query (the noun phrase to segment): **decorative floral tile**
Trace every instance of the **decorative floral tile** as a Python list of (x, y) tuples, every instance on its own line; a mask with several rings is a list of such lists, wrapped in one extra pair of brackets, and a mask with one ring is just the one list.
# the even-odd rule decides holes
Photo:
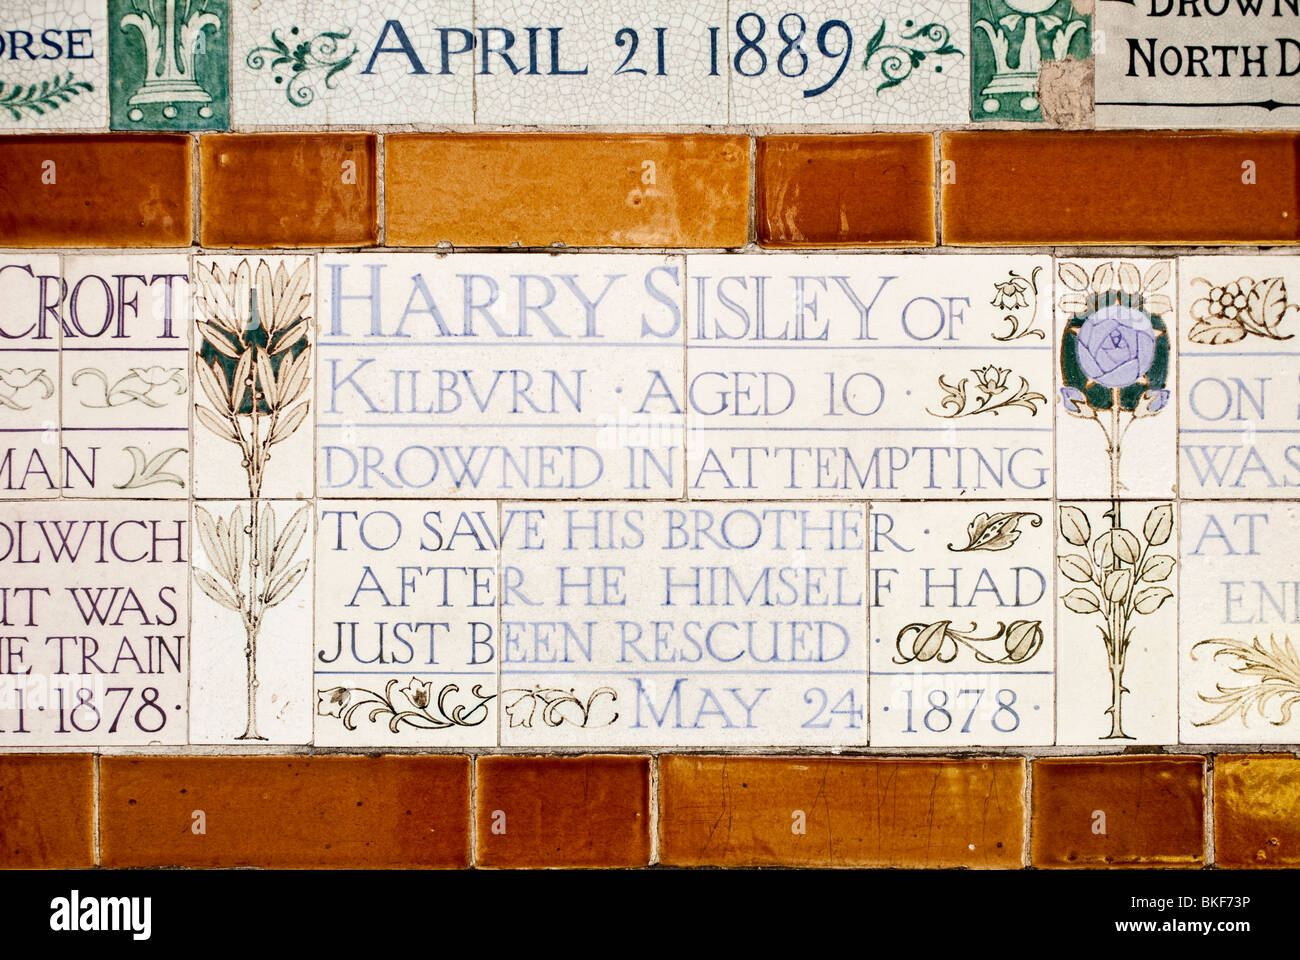
[(0, 473), (0, 499), (59, 497), (65, 454), (60, 446), (59, 389), (59, 348), (61, 333), (59, 256), (50, 254), (10, 254), (0, 257), (0, 300), (6, 307), (0, 322)]
[(111, 503), (10, 503), (0, 510), (0, 592), (6, 636), (0, 639), (0, 744), (7, 747), (110, 745), (185, 744), (187, 735), (189, 537), (184, 503), (115, 501)]
[(1172, 332), (1176, 315), (1174, 260), (1126, 259), (1060, 259), (1055, 262), (1056, 347), (1058, 351), (1056, 412), (1057, 493), (1061, 498), (1171, 496), (1175, 491), (1176, 404), (1169, 403), (1176, 390), (1176, 355)]
[(475, 72), (476, 118), (478, 123), (659, 124), (722, 124), (727, 122), (728, 63), (727, 2), (719, 0), (683, 5), (666, 0), (607, 0), (599, 4), (561, 5), (533, 0), (478, 0), (475, 6), (478, 47)]
[(762, 0), (729, 9), (727, 62), (731, 70), (731, 123), (821, 123), (930, 124), (963, 123), (969, 121), (971, 36), (966, 2), (933, 0), (911, 5), (882, 0), (850, 5), (821, 0), (801, 4), (797, 11), (776, 0)]
[(1177, 511), (1172, 501), (1140, 502), (1119, 501), (1062, 503), (1057, 506), (1057, 743), (1062, 744), (1169, 744), (1177, 741), (1177, 640), (1179, 595)]
[(318, 489), (322, 497), (479, 497), (524, 495), (540, 499), (619, 496), (670, 497), (681, 495), (683, 449), (682, 259), (673, 256), (583, 255), (321, 255), (322, 304), (317, 406), (319, 412)]
[(106, 128), (108, 123), (108, 34), (104, 0), (40, 0), (32, 3), (18, 4), (0, 14), (0, 131), (83, 128)]
[(1294, 710), (1300, 699), (1300, 658), (1296, 651), (1300, 603), (1294, 546), (1300, 533), (1300, 519), (1295, 502), (1231, 503), (1186, 502), (1182, 504), (1180, 651), (1181, 742), (1191, 743), (1294, 743), (1300, 740), (1300, 718)]
[(340, 6), (298, 0), (234, 0), (235, 36), (232, 53), (234, 111), (237, 125), (340, 125), (473, 123), (474, 119), (474, 74), (477, 55), (472, 19), (473, 4), (467, 0), (438, 3), (435, 8), (415, 0), (381, 3), (376, 0), (357, 0)]
[(321, 503), (316, 553), (318, 594), (313, 662), (315, 691), (315, 743), (336, 746), (489, 746), (497, 744), (498, 637), (497, 624), (498, 504), (489, 501), (343, 501)]
[(189, 257), (181, 254), (117, 256), (72, 256), (64, 258), (64, 281), (62, 365), (62, 434), (66, 465), (65, 490), (67, 496), (183, 499), (189, 497), (190, 327)]
[(779, 503), (724, 505), (607, 502), (550, 504), (508, 503), (502, 506), (501, 608), (501, 745), (511, 746), (794, 745), (863, 745), (867, 742), (865, 618), (865, 509), (863, 504)]
[(111, 71), (111, 127), (115, 130), (217, 130), (229, 127), (229, 0), (108, 0)]
[(313, 489), (313, 451), (312, 379), (314, 364), (315, 257), (295, 256), (199, 256), (193, 258), (194, 377), (194, 445), (195, 495), (199, 497), (310, 497)]
[(1173, 4), (1166, 0), (1152, 0), (1128, 5), (1110, 2), (1098, 4), (1095, 73), (1096, 122), (1099, 127), (1231, 128), (1294, 127), (1300, 122), (1300, 101), (1294, 81), (1298, 51), (1294, 31), (1295, 10), (1286, 2), (1240, 2), (1228, 4)]
[(236, 500), (202, 502), (194, 505), (195, 548), (193, 560), (190, 742), (196, 743), (308, 743), (312, 735), (311, 657), (312, 645), (312, 505), (293, 501)]
[(783, 497), (898, 499), (1044, 497), (1052, 492), (1051, 344), (1049, 338), (1050, 262), (1046, 257), (1018, 254), (981, 256), (700, 256), (688, 258), (688, 421), (687, 492), (693, 498), (749, 499)]
[(1179, 259), (1180, 301), (1178, 340), (1184, 386), (1179, 397), (1180, 494), (1189, 498), (1232, 499), (1289, 497), (1300, 483), (1300, 465), (1295, 444), (1300, 435), (1295, 413), (1300, 407), (1300, 386), (1293, 372), (1300, 357), (1300, 305), (1293, 298), (1300, 289), (1300, 263), (1293, 257), (1188, 257)]
[(880, 746), (960, 746), (1052, 743), (1055, 688), (1053, 532), (1050, 501), (971, 504), (946, 502), (871, 504), (870, 517), (869, 585), (871, 656), (871, 743)]
[(1079, 13), (1070, 0), (972, 0), (970, 5), (971, 31), (971, 120), (1036, 121), (1044, 119), (1038, 93), (1043, 62), (1070, 59), (1084, 60), (1091, 56), (1091, 16)]

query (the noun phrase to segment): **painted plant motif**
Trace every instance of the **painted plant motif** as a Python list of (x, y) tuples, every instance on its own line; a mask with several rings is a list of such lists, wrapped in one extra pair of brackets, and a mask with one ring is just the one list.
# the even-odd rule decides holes
[(311, 283), (309, 259), (290, 272), (283, 260), (274, 271), (264, 258), (254, 268), (245, 258), (232, 271), (197, 261), (194, 310), (200, 340), (194, 370), (204, 399), (195, 405), (196, 418), (206, 429), (238, 449), (247, 480), (248, 516), (237, 508), (227, 521), (214, 520), (197, 507), (200, 540), (218, 578), (195, 570), (197, 585), (213, 600), (241, 616), (246, 642), (248, 711), (246, 729), (239, 739), (261, 739), (256, 724), (257, 650), (266, 611), (287, 599), (306, 574), (309, 561), (294, 562), (295, 552), (309, 523), (310, 507), (303, 507), (278, 529), (273, 509), (259, 500), (273, 448), (291, 437), (306, 419), (310, 408), (311, 348), (309, 342)]
[[(1038, 413), (1039, 405), (1048, 402), (1044, 395), (1031, 390), (1024, 376), (1015, 375), (1009, 368), (1002, 368), (990, 364), (972, 371), (974, 378), (964, 377), (954, 384), (940, 374), (938, 381), (944, 395), (939, 404), (941, 411), (927, 410), (933, 416), (952, 419), (988, 413), (996, 415), (1003, 411), (1017, 407), (1027, 409), (1032, 416)], [(1012, 386), (1012, 376), (1019, 380), (1018, 385)]]
[(1110, 678), (1110, 703), (1104, 712), (1110, 719), (1110, 730), (1101, 739), (1133, 739), (1124, 731), (1122, 713), (1124, 693), (1130, 693), (1123, 680), (1129, 647), (1139, 624), (1138, 617), (1152, 614), (1174, 595), (1171, 589), (1162, 585), (1170, 576), (1176, 564), (1175, 557), (1152, 549), (1169, 543), (1173, 528), (1173, 505), (1160, 503), (1148, 512), (1139, 535), (1123, 526), (1119, 501), (1113, 501), (1106, 514), (1111, 524), (1093, 534), (1087, 515), (1078, 507), (1063, 504), (1059, 509), (1059, 532), (1064, 541), (1084, 551), (1060, 555), (1058, 569), (1069, 580), (1080, 585), (1061, 596), (1066, 608), (1077, 615), (1098, 617)]
[[(137, 403), (156, 409), (166, 406), (171, 397), (184, 395), (188, 390), (188, 380), (184, 367), (164, 367), (156, 366), (131, 368), (128, 373), (111, 382), (105, 372), (95, 367), (86, 367), (78, 370), (71, 376), (71, 385), (76, 386), (83, 382), (97, 383), (98, 395), (92, 395), (92, 401), (81, 399), (81, 406), (88, 408), (101, 409)], [(163, 391), (162, 400), (154, 395), (156, 391)], [(168, 386), (173, 388), (170, 392), (161, 389)]]
[(391, 732), (400, 733), (403, 726), (426, 730), (479, 726), (489, 717), (487, 706), (493, 698), (493, 694), (484, 694), (481, 685), (476, 684), (470, 692), (472, 700), (468, 706), (456, 699), (461, 687), (451, 682), (436, 691), (431, 682), (412, 677), (403, 687), (398, 679), (389, 680), (382, 693), (364, 688), (333, 687), (318, 692), (317, 714), (338, 717), (348, 731), (357, 729), (356, 715), (362, 712), (371, 724), (384, 716)]
[(323, 31), (308, 39), (300, 39), (300, 28), (296, 26), (289, 29), (290, 39), (286, 42), (273, 29), (271, 33), (271, 45), (254, 47), (245, 58), (246, 65), (253, 70), (268, 68), (274, 76), (274, 82), (284, 87), (287, 101), (295, 107), (304, 107), (315, 101), (316, 91), (313, 85), (318, 74), (325, 88), (332, 91), (336, 86), (335, 76), (351, 65), (358, 51), (356, 44), (349, 40), (351, 31)]
[[(918, 622), (905, 625), (896, 636), (894, 663), (933, 662), (946, 663), (954, 661), (962, 649), (969, 651), (977, 662), (987, 664), (1022, 663), (1036, 655), (1043, 645), (1044, 635), (1041, 621), (1018, 620), (1010, 623), (999, 622), (991, 634), (982, 637), (976, 623), (965, 629), (955, 628), (950, 620), (931, 623)], [(1000, 651), (995, 644), (1002, 640)]]
[(1156, 415), (1167, 406), (1171, 391), (1165, 389), (1169, 368), (1170, 346), (1163, 315), (1172, 310), (1172, 301), (1161, 291), (1172, 276), (1168, 261), (1156, 262), (1143, 276), (1132, 262), (1101, 263), (1090, 276), (1078, 263), (1060, 261), (1057, 275), (1066, 289), (1057, 304), (1068, 318), (1060, 347), (1061, 401), (1069, 416), (1094, 421), (1105, 436), (1109, 463), (1111, 500), (1116, 499), (1124, 486), (1121, 477), (1123, 441), (1136, 421)]
[(1196, 649), (1208, 646), (1214, 661), (1223, 661), (1231, 672), (1244, 680), (1240, 685), (1228, 686), (1216, 681), (1216, 694), (1197, 694), (1203, 702), (1221, 709), (1212, 717), (1203, 721), (1194, 721), (1194, 726), (1217, 725), (1238, 715), (1243, 726), (1248, 726), (1251, 710), (1272, 725), (1282, 726), (1291, 722), (1296, 705), (1300, 703), (1300, 658), (1289, 636), (1280, 643), (1270, 635), (1267, 646), (1257, 637), (1251, 643), (1229, 638), (1212, 638), (1198, 642), (1192, 649), (1192, 659), (1197, 658)]
[(116, 129), (204, 129), (224, 127), (228, 117), (228, 86), (226, 46), (228, 0), (109, 0), (112, 127)]
[(972, 119), (1042, 120), (1037, 88), (1042, 64), (1045, 60), (1060, 61), (1072, 56), (1084, 60), (1089, 54), (1088, 28), (1090, 20), (1076, 13), (1070, 0), (974, 0), (971, 5), (972, 45), (974, 53), (972, 65)]
[(187, 448), (177, 447), (163, 449), (150, 458), (139, 447), (132, 445), (124, 446), (124, 452), (132, 459), (132, 475), (122, 482), (113, 484), (114, 489), (137, 489), (160, 483), (174, 483), (184, 488), (186, 481), (182, 475), (165, 469), (168, 463), (176, 456), (187, 452)]
[[(929, 58), (936, 58), (953, 55), (964, 57), (965, 53), (952, 44), (950, 28), (934, 22), (918, 26), (911, 19), (904, 21), (903, 32), (899, 32), (899, 43), (885, 43), (887, 22), (882, 20), (880, 26), (868, 40), (865, 57), (862, 64), (864, 70), (871, 70), (874, 59), (883, 80), (876, 88), (876, 94), (900, 85)], [(943, 63), (935, 62), (933, 70), (943, 73)]]
[(49, 399), (54, 394), (54, 385), (43, 368), (12, 368), (0, 370), (0, 407), (16, 410), (31, 410), (31, 403), (23, 400), (29, 389), (35, 387), (41, 391), (40, 400)]
[(1204, 345), (1220, 345), (1239, 341), (1250, 335), (1272, 340), (1287, 340), (1295, 336), (1294, 332), (1283, 332), (1282, 326), (1300, 311), (1300, 304), (1289, 303), (1284, 278), (1276, 277), (1259, 280), (1244, 277), (1218, 286), (1204, 278), (1194, 278), (1193, 284), (1205, 284), (1206, 294), (1192, 302), (1191, 313), (1194, 323), (1188, 332), (1188, 341)]
[(948, 550), (954, 552), (985, 551), (1001, 551), (1009, 549), (1017, 542), (1022, 532), (1019, 528), (1021, 520), (1028, 518), (1031, 526), (1038, 527), (1042, 525), (1042, 518), (1039, 514), (1023, 511), (1008, 511), (990, 514), (981, 512), (973, 518), (967, 529), (968, 543), (964, 546), (955, 546), (952, 542), (947, 545)]
[(32, 116), (40, 116), (58, 109), (83, 92), (92, 92), (94, 88), (90, 82), (76, 79), (74, 73), (70, 71), (65, 75), (56, 75), (53, 79), (25, 85), (20, 83), (12, 84), (0, 81), (0, 108), (7, 112), (12, 120), (23, 120), (25, 110)]
[(989, 303), (1004, 314), (1003, 318), (1011, 328), (1004, 334), (993, 334), (991, 338), (1002, 343), (1028, 337), (1046, 338), (1045, 332), (1036, 327), (1038, 308), (1038, 279), (1043, 267), (1036, 266), (1027, 278), (1011, 270), (1006, 281), (994, 282), (995, 293)]
[(510, 727), (533, 727), (535, 720), (548, 727), (558, 727), (567, 724), (583, 728), (609, 726), (618, 719), (619, 713), (613, 710), (603, 722), (594, 722), (598, 717), (597, 706), (602, 698), (608, 698), (610, 706), (618, 700), (618, 692), (607, 686), (596, 688), (583, 700), (572, 690), (535, 686), (531, 688), (517, 688), (504, 690), (501, 695), (502, 708), (506, 713)]

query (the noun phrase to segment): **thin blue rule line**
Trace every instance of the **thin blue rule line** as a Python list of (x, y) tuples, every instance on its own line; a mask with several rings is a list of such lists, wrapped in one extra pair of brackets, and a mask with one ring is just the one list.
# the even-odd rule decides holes
[(58, 347), (46, 348), (20, 347), (6, 347), (0, 348), (0, 353), (59, 353)]
[(189, 347), (142, 347), (134, 346), (128, 347), (124, 346), (118, 347), (74, 347), (64, 346), (64, 352), (93, 352), (97, 353), (108, 352), (176, 352), (189, 353)]
[(8, 427), (0, 428), (0, 432), (7, 433), (44, 433), (48, 431), (58, 432), (58, 426), (52, 426), (41, 428), (10, 428)]
[(458, 346), (483, 347), (548, 347), (555, 348), (592, 347), (681, 349), (681, 343), (674, 340), (625, 342), (621, 341), (575, 340), (541, 341), (528, 340), (486, 341), (470, 338), (460, 338), (427, 342), (405, 340), (395, 342), (387, 338), (383, 341), (335, 341), (323, 339), (318, 342), (322, 349), (332, 347), (347, 347), (384, 348), (393, 347), (412, 348)]
[(1028, 671), (994, 670), (989, 671), (971, 670), (969, 671), (944, 672), (932, 671), (871, 671), (869, 676), (907, 676), (931, 679), (947, 676), (980, 676), (984, 675), (995, 676), (1003, 675), (1012, 676), (1052, 676), (1054, 671)]
[(1239, 428), (1180, 428), (1180, 433), (1187, 434), (1234, 434), (1238, 435), (1247, 433), (1258, 434), (1300, 434), (1300, 428), (1263, 428), (1241, 427)]
[(663, 423), (626, 422), (568, 423), (534, 422), (524, 421), (512, 423), (470, 422), (456, 422), (450, 423), (431, 420), (426, 422), (414, 423), (359, 423), (355, 422), (319, 423), (318, 427), (325, 429), (372, 428), (426, 429), (432, 427), (449, 428), (512, 428), (532, 430), (541, 427), (573, 429), (583, 428), (622, 429), (655, 428), (659, 429), (668, 428), (685, 429), (683, 422)]
[(547, 670), (527, 670), (508, 668), (503, 664), (501, 675), (530, 676), (597, 675), (621, 676), (662, 675), (695, 677), (700, 676), (737, 675), (810, 675), (814, 676), (841, 675), (864, 676), (864, 670), (782, 670), (760, 669), (697, 669), (690, 667), (677, 670), (658, 670), (654, 669), (636, 670), (587, 670), (562, 668)]

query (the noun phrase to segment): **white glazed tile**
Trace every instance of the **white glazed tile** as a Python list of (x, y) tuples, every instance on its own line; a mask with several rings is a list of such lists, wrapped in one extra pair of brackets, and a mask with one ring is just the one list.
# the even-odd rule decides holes
[[(311, 661), (312, 639), (312, 505), (294, 501), (205, 501), (195, 505), (193, 566), (190, 742), (196, 743), (260, 743), (300, 744), (310, 742), (312, 731)], [(251, 681), (248, 656), (251, 649), (255, 661)]]
[(873, 746), (962, 746), (1052, 744), (1055, 683), (1052, 509), (1049, 502), (1021, 503), (877, 503), (871, 505), (869, 571), (871, 659), (871, 742)]
[(1292, 497), (1300, 481), (1300, 464), (1296, 444), (1300, 434), (1295, 411), (1300, 408), (1300, 384), (1294, 374), (1300, 357), (1300, 305), (1294, 298), (1300, 291), (1300, 259), (1293, 257), (1222, 257), (1180, 257), (1180, 304), (1178, 334), (1182, 384), (1179, 394), (1179, 482), (1182, 497), (1220, 499)]
[(57, 254), (10, 254), (0, 257), (0, 300), (5, 306), (0, 329), (0, 499), (59, 497), (63, 456), (60, 451), (59, 421), (60, 265)]
[(190, 306), (188, 257), (182, 254), (71, 256), (64, 259), (64, 333), (62, 349), (62, 435), (65, 454), (65, 494), (74, 497), (186, 498), (189, 493), (189, 419), (191, 402), (189, 358)]
[(739, 505), (607, 502), (555, 504), (509, 503), (502, 505), (501, 745), (534, 747), (866, 745), (866, 711), (865, 508), (863, 504), (768, 503)]
[[(1167, 497), (1174, 494), (1176, 470), (1176, 375), (1178, 351), (1174, 342), (1177, 287), (1173, 260), (1068, 258), (1055, 260), (1056, 388), (1057, 495), (1064, 499), (1102, 497)], [(1111, 401), (1119, 390), (1119, 409)]]
[[(479, 45), (476, 67), (477, 122), (492, 124), (722, 124), (727, 122), (727, 33), (725, 0), (684, 5), (667, 0), (605, 0), (601, 3), (561, 5), (533, 0), (479, 0), (475, 10)], [(501, 53), (484, 54), (484, 40)]]
[(142, 502), (10, 503), (0, 509), (0, 591), (5, 636), (0, 639), (0, 743), (7, 747), (172, 744), (186, 743), (188, 583), (189, 550), (185, 503)]
[(472, 124), (475, 55), (466, 45), (473, 40), (471, 0), (445, 0), (433, 8), (416, 0), (381, 3), (371, 0), (329, 5), (298, 0), (235, 0), (231, 72), (236, 125), (275, 125)]
[(318, 510), (316, 639), (313, 657), (315, 692), (315, 744), (323, 746), (494, 746), (497, 742), (497, 594), (498, 531), (496, 503), (470, 501), (418, 503), (368, 500), (323, 502)]
[(1018, 255), (698, 256), (688, 258), (688, 423), (687, 492), (693, 498), (1027, 498), (1051, 493), (1053, 351), (1046, 334), (1050, 323), (1050, 262), (1044, 256)]
[(41, 0), (12, 5), (0, 13), (0, 131), (108, 128), (108, 74), (109, 42), (106, 0)]
[(1098, 127), (1234, 128), (1295, 127), (1300, 121), (1300, 100), (1293, 75), (1298, 53), (1294, 30), (1296, 11), (1287, 2), (1175, 4), (1162, 0), (1127, 5), (1109, 2), (1097, 5), (1094, 44), (1096, 123)]
[[(1070, 745), (1170, 744), (1176, 742), (1178, 726), (1178, 520), (1173, 502), (1123, 502), (1118, 505), (1120, 522), (1115, 530), (1111, 502), (1059, 503), (1056, 520), (1058, 559), (1057, 592), (1057, 744)], [(1127, 639), (1118, 657), (1103, 638), (1108, 635)], [(1115, 702), (1116, 677), (1122, 688), (1117, 719), (1109, 710)]]
[[(194, 494), (201, 498), (266, 497), (310, 497), (313, 490), (313, 380), (315, 363), (315, 257), (264, 255), (240, 256), (195, 255), (192, 266), (194, 381)], [(244, 384), (239, 396), (226, 395), (246, 355)], [(270, 377), (252, 376), (260, 353), (271, 364)], [(265, 399), (255, 407), (249, 396), (252, 384)], [(253, 298), (262, 303), (253, 322)], [(276, 396), (271, 399), (268, 384), (276, 381)]]
[(322, 497), (482, 497), (524, 495), (540, 499), (619, 496), (670, 497), (681, 494), (684, 420), (682, 409), (682, 259), (655, 255), (357, 255), (321, 255), (321, 352), (317, 385), (319, 490)]
[[(729, 8), (727, 64), (731, 71), (731, 123), (952, 124), (969, 122), (971, 49), (968, 4), (954, 0), (928, 0), (910, 5), (883, 0), (848, 5), (821, 0), (799, 4), (797, 10), (778, 0), (761, 0)], [(761, 33), (757, 46), (745, 46), (745, 38), (753, 40)], [(852, 32), (850, 54), (844, 25)]]
[(1187, 743), (1294, 743), (1300, 740), (1300, 715), (1294, 710), (1300, 695), (1300, 659), (1295, 652), (1300, 635), (1300, 577), (1294, 548), (1300, 533), (1300, 516), (1295, 503), (1183, 503), (1180, 636), (1181, 741)]

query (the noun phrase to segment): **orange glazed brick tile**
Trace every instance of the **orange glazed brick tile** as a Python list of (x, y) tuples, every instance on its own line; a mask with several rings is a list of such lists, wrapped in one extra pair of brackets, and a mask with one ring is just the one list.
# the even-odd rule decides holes
[(0, 755), (0, 869), (27, 868), (50, 868), (67, 869), (88, 868), (94, 865), (93, 814), (94, 757), (80, 754)]
[(1025, 765), (1020, 758), (977, 759), (769, 758), (670, 756), (660, 761), (660, 859), (664, 864), (682, 866), (942, 867), (1017, 868), (1023, 866)]
[(1215, 861), (1219, 867), (1300, 867), (1300, 759), (1290, 755), (1236, 756), (1219, 755), (1214, 758), (1214, 805)]
[(1040, 867), (1163, 866), (1202, 866), (1205, 858), (1204, 803), (1204, 760), (1199, 756), (1171, 757), (1054, 758), (1034, 760), (1032, 783), (1031, 863)]
[(377, 137), (372, 134), (214, 134), (200, 138), (200, 244), (213, 247), (255, 247), (364, 246), (378, 243), (377, 160)]
[(488, 867), (640, 867), (649, 864), (649, 758), (628, 756), (542, 757), (491, 756), (478, 758), (476, 770), (476, 865)]
[(446, 241), (458, 246), (599, 246), (738, 247), (748, 242), (749, 140), (742, 136), (692, 135), (412, 135), (387, 136), (385, 172), (386, 244), (397, 246), (431, 246)]
[(758, 243), (770, 247), (869, 246), (935, 245), (933, 138), (928, 134), (872, 134), (860, 136), (780, 136), (760, 138), (757, 147), (757, 209)]
[(104, 757), (100, 769), (100, 844), (102, 865), (113, 867), (154, 866), (304, 868), (320, 867), (353, 868), (464, 867), (469, 859), (469, 758), (460, 756), (304, 757)]
[(942, 242), (959, 245), (1080, 244), (1267, 244), (1296, 242), (1300, 235), (1296, 156), (1300, 138), (1290, 133), (1237, 134), (1106, 132), (1063, 133), (1036, 132), (959, 132), (942, 134)]
[(190, 139), (181, 135), (98, 135), (94, 136), (24, 136), (0, 138), (0, 247), (189, 246), (192, 240)]

